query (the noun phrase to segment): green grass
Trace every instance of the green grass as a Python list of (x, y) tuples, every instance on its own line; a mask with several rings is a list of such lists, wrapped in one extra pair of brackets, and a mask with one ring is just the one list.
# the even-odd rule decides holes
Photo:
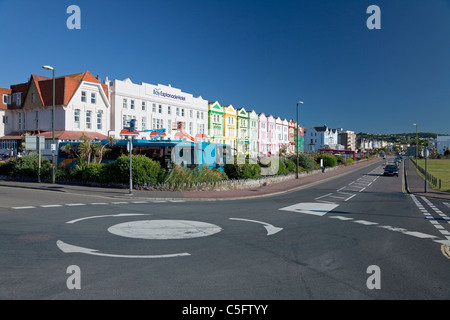
[[(427, 164), (427, 168), (428, 172), (439, 180), (440, 178), (442, 182), (441, 190), (443, 191), (450, 192), (450, 159), (428, 159)], [(418, 160), (418, 165), (425, 169), (425, 160)], [(436, 189), (440, 188), (438, 184)]]

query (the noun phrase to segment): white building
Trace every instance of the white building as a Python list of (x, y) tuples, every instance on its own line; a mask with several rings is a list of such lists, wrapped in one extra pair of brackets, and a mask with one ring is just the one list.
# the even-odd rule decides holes
[(450, 136), (437, 136), (436, 147), (438, 153), (442, 155), (444, 155), (446, 148), (450, 148)]
[[(206, 141), (206, 137), (208, 122), (208, 101), (184, 92), (169, 85), (154, 85), (146, 83), (135, 84), (128, 78), (122, 81), (118, 80), (109, 81), (107, 78), (104, 83), (110, 87), (111, 115), (112, 120), (110, 137), (120, 138), (120, 132), (123, 128), (128, 127), (130, 119), (136, 119), (137, 130), (142, 131), (156, 129), (166, 129), (166, 135), (164, 139), (178, 140), (182, 138), (176, 128), (176, 123), (181, 121), (184, 125), (184, 131), (193, 137), (201, 141)], [(151, 139), (151, 132), (141, 132), (140, 139)]]
[(305, 135), (305, 151), (316, 151), (323, 148), (328, 148), (338, 150), (342, 150), (345, 148), (338, 143), (338, 133), (340, 129), (333, 129), (329, 128), (325, 125), (321, 127), (313, 127), (307, 130), (307, 132)]

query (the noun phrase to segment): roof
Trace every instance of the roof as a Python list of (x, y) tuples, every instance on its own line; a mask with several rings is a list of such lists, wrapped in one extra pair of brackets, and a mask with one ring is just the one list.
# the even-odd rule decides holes
[[(92, 140), (98, 139), (99, 140), (108, 139), (109, 137), (100, 133), (95, 132), (79, 131), (55, 131), (55, 139), (66, 140), (80, 140), (83, 135), (87, 137)], [(52, 136), (52, 131), (49, 131), (38, 134), (34, 134), (33, 136), (43, 136), (48, 139), (53, 137)]]
[[(107, 98), (108, 98), (108, 89), (107, 85), (102, 83), (88, 71), (84, 71), (86, 72), (58, 77), (55, 78), (55, 105), (68, 105), (70, 101), (83, 81), (91, 82), (100, 84)], [(22, 105), (25, 100), (25, 98), (30, 87), (33, 82), (35, 83), (40, 98), (43, 106), (53, 106), (53, 78), (46, 77), (32, 74), (28, 82), (14, 85), (11, 85), (12, 92), (23, 92)], [(8, 108), (17, 108), (22, 106), (19, 106), (9, 105)]]

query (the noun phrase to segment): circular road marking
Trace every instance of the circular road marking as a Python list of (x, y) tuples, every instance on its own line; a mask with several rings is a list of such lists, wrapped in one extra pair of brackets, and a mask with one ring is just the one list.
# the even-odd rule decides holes
[(173, 239), (185, 239), (209, 236), (220, 232), (222, 229), (216, 225), (198, 221), (178, 220), (144, 220), (142, 221), (137, 221), (122, 223), (111, 226), (108, 230), (111, 233), (116, 235), (130, 238), (162, 240)]

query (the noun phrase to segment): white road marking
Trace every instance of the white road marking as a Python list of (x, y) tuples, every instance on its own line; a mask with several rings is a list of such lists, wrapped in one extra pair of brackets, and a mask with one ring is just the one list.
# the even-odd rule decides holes
[(147, 214), (127, 213), (123, 213), (121, 214), (109, 215), (105, 215), (93, 216), (76, 219), (67, 222), (65, 223), (72, 224), (81, 221), (86, 220), (98, 218), (111, 217), (117, 217), (132, 216), (136, 216), (149, 215), (151, 214)]
[(185, 256), (190, 256), (190, 254), (188, 253), (167, 254), (161, 255), (126, 255), (99, 253), (98, 250), (94, 249), (85, 248), (65, 243), (59, 239), (56, 244), (57, 244), (58, 248), (65, 253), (80, 253), (92, 255), (108, 257), (123, 258), (142, 258), (146, 259), (161, 258), (167, 258)]
[(257, 223), (264, 225), (264, 226), (267, 231), (267, 236), (269, 236), (277, 233), (284, 229), (282, 228), (276, 227), (272, 225), (265, 222), (258, 221), (254, 220), (245, 219), (237, 218), (228, 218), (231, 220), (235, 220), (252, 222)]
[(363, 220), (354, 220), (353, 222), (365, 225), (376, 225), (379, 223)]
[(70, 204), (64, 204), (67, 206), (83, 206), (87, 204), (79, 203), (72, 203)]
[(20, 207), (12, 207), (12, 209), (18, 210), (27, 209), (37, 208), (33, 206), (22, 206)]
[(51, 208), (58, 207), (62, 207), (62, 205), (57, 204), (55, 205), (42, 205), (39, 207), (46, 208)]
[(311, 215), (322, 216), (339, 206), (338, 204), (334, 203), (297, 203), (299, 204), (292, 205), (287, 207), (281, 208), (279, 210), (296, 212), (298, 213), (302, 213)]

